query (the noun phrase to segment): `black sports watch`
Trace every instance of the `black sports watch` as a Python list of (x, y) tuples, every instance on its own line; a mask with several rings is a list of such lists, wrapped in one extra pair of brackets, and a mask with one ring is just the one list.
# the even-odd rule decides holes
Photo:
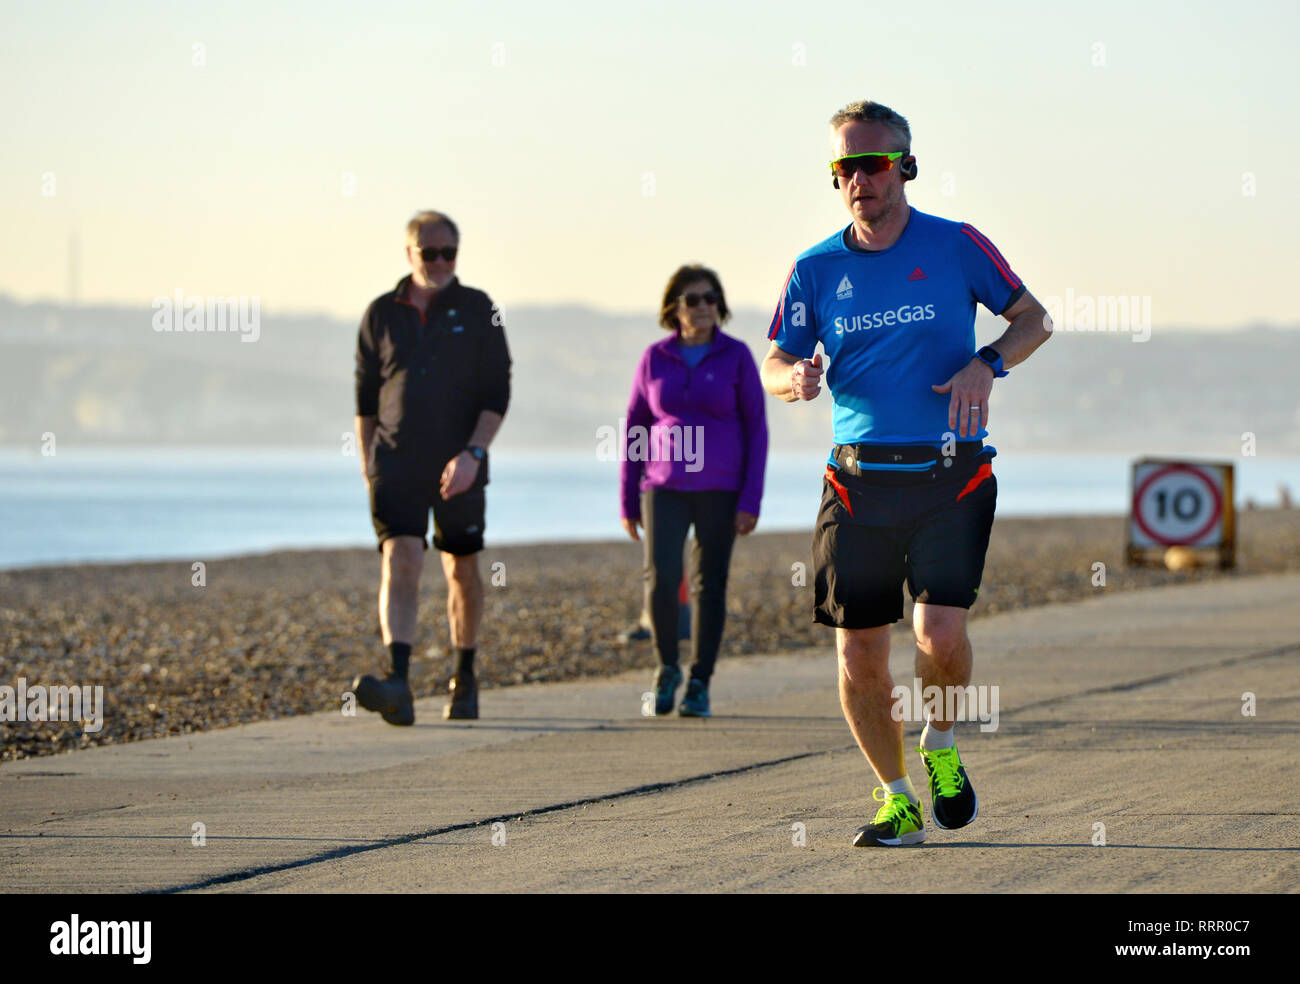
[(990, 346), (984, 346), (977, 352), (975, 357), (981, 360), (993, 370), (996, 379), (1009, 375), (1009, 372), (1003, 369), (1003, 360), (1001, 355), (994, 349)]
[(486, 455), (484, 448), (474, 445), (476, 446), (468, 446), (465, 450), (473, 456), (477, 461), (482, 462)]

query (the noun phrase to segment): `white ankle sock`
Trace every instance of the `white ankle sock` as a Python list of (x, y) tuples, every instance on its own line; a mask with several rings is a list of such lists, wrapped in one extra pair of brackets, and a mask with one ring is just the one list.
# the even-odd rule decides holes
[(931, 751), (952, 748), (955, 744), (955, 722), (947, 731), (941, 731), (933, 727), (931, 723), (927, 723), (921, 738), (921, 746), (925, 749)]
[(882, 784), (887, 794), (897, 794), (901, 793), (906, 795), (912, 803), (919, 803), (919, 798), (912, 784), (909, 776), (906, 775), (899, 779)]

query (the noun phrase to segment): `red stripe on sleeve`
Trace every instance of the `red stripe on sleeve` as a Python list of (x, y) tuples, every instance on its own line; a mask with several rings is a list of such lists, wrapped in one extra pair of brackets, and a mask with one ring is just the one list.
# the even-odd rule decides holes
[(779, 328), (782, 323), (784, 315), (784, 302), (789, 283), (793, 275), (795, 266), (793, 263), (781, 290), (779, 301), (767, 337), (769, 341), (774, 340)]
[(989, 257), (1012, 288), (1019, 288), (1022, 284), (1021, 280), (1012, 272), (1007, 262), (993, 244), (973, 227), (964, 223), (960, 229)]

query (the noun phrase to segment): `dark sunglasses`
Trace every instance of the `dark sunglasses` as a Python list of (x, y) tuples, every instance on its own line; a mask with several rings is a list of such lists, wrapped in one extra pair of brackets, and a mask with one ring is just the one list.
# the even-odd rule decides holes
[(895, 164), (907, 152), (874, 153), (874, 152), (843, 157), (830, 162), (830, 167), (834, 175), (839, 178), (850, 178), (858, 169), (862, 170), (869, 176), (891, 170)]
[(440, 257), (447, 261), (454, 261), (457, 255), (458, 247), (417, 247), (424, 262), (430, 262)]
[(690, 293), (681, 295), (687, 307), (695, 307), (702, 302), (708, 305), (717, 305), (720, 299), (719, 295), (715, 292), (709, 291), (701, 295)]

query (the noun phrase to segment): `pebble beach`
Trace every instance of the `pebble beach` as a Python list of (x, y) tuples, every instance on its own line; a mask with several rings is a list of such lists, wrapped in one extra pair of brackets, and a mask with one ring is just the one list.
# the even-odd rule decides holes
[[(12, 760), (337, 708), (355, 673), (379, 671), (384, 663), (376, 605), (380, 558), (374, 549), (286, 551), (206, 561), (206, 585), (194, 586), (190, 561), (30, 568), (0, 572), (0, 684), (104, 686), (102, 730), (89, 733), (80, 722), (0, 721), (0, 760)], [(641, 667), (649, 684), (656, 660), (650, 643), (620, 640), (640, 612), (642, 546), (626, 541), (485, 548), (479, 559), (486, 595), (478, 664), (484, 718), (491, 715), (491, 689), (525, 683), (610, 675)], [(1300, 510), (1259, 510), (1239, 513), (1237, 564), (1226, 572), (1211, 567), (1173, 573), (1160, 567), (1125, 567), (1123, 517), (1014, 518), (996, 520), (975, 618), (1028, 606), (1187, 581), (1300, 570)], [(725, 674), (727, 661), (751, 654), (825, 646), (828, 676), (834, 673), (833, 631), (812, 622), (810, 574), (810, 533), (762, 533), (738, 540), (731, 567), (727, 625), (717, 673)], [(422, 584), (420, 635), (414, 646), (411, 679), (416, 698), (445, 693), (453, 665), (446, 653), (445, 583), (435, 557), (429, 556)], [(1094, 564), (1105, 563), (1106, 584), (1094, 585)]]

